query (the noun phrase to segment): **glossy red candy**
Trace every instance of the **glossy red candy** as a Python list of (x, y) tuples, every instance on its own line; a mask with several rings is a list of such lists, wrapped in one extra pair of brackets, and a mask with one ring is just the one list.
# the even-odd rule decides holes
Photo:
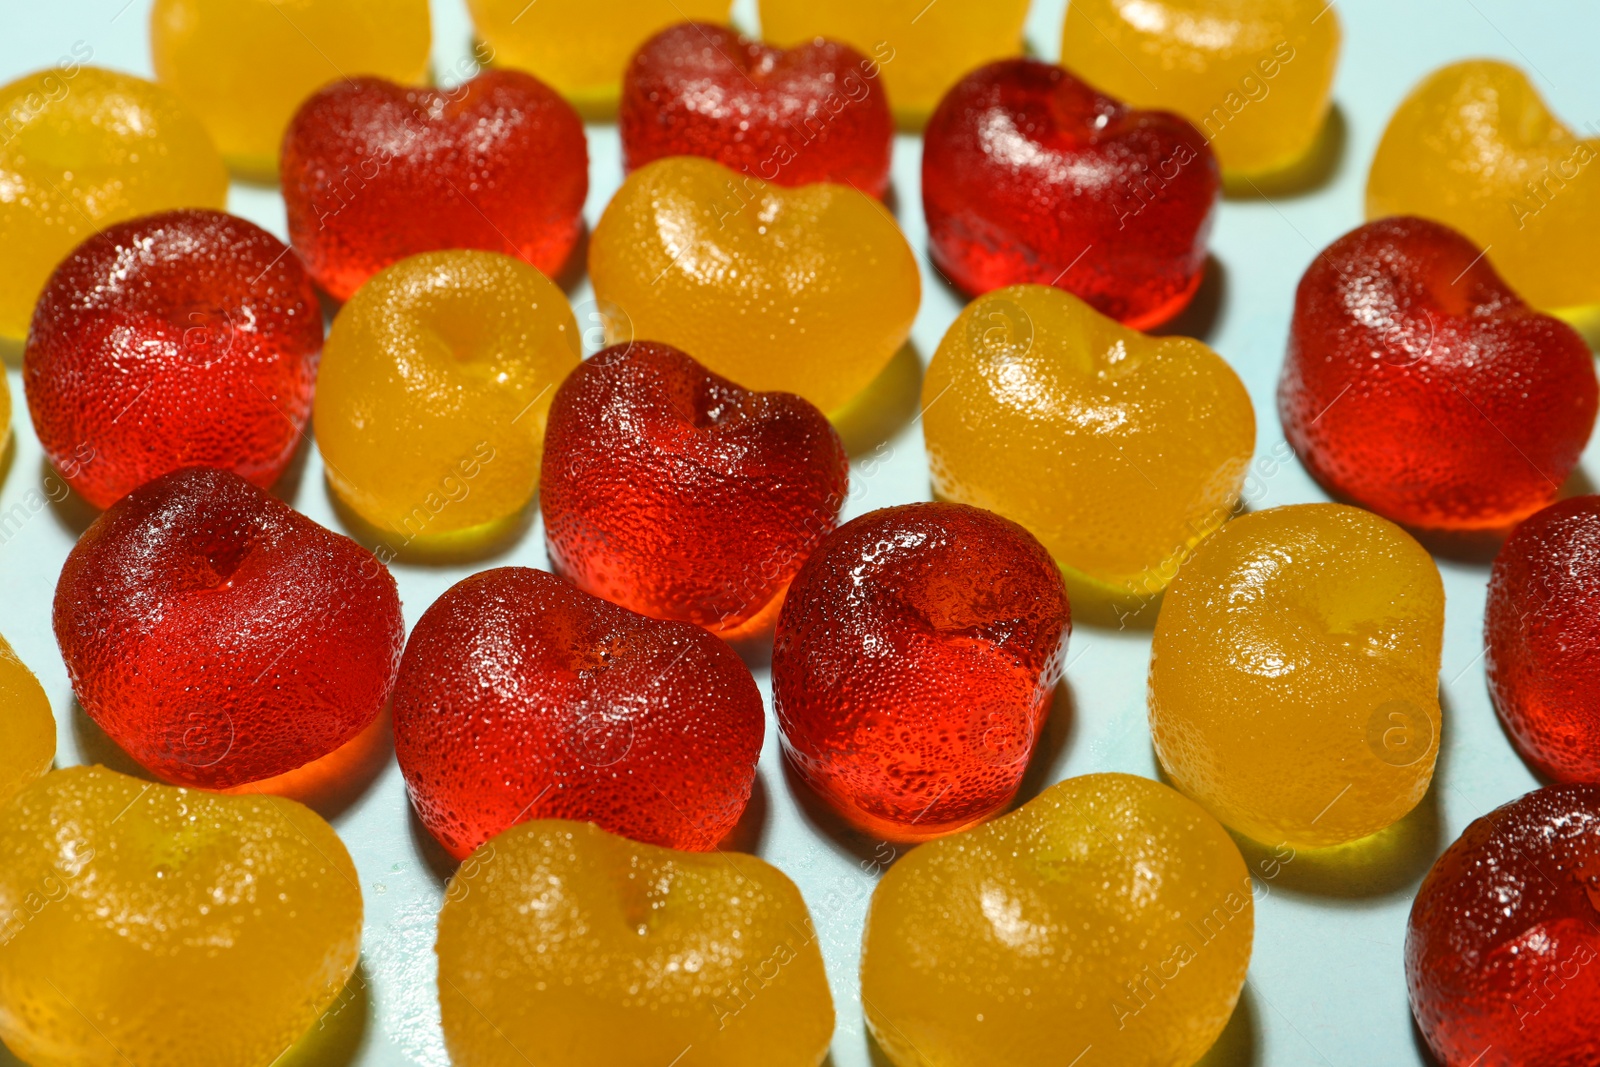
[(1330, 491), (1406, 526), (1443, 530), (1492, 529), (1508, 525), (1547, 504), (1578, 460), (1596, 418), (1597, 386), (1590, 352), (1574, 329), (1527, 306), (1503, 281), (1477, 246), (1443, 224), (1418, 218), (1392, 217), (1369, 223), (1338, 239), (1313, 261), (1300, 282), (1279, 393), (1279, 409), (1286, 436), (1312, 475)]
[(787, 50), (769, 47), (719, 25), (684, 22), (661, 31), (642, 45), (624, 74), (619, 118), (625, 165), (630, 171), (665, 156), (700, 155), (762, 180), (790, 187), (822, 181), (851, 184), (862, 192), (881, 197), (887, 185), (893, 136), (893, 121), (876, 64), (848, 46), (819, 38)]
[(189, 467), (162, 477), (130, 493), (98, 518), (69, 554), (59, 579), (54, 602), (54, 630), (78, 699), (90, 717), (139, 763), (169, 781), (222, 789), (283, 774), (332, 752), (372, 723), (391, 692), (405, 637), (396, 583), (382, 563), (355, 542), (322, 527), (230, 472)]
[(842, 815), (866, 831), (895, 840), (921, 840), (966, 828), (996, 813), (1014, 796), (1040, 733), (1061, 669), (1070, 626), (1069, 604), (1060, 572), (1045, 549), (1022, 527), (983, 509), (957, 504), (923, 502), (878, 510), (847, 523), (819, 546), (797, 576), (779, 618), (772, 664), (774, 705), (790, 766)]
[(1189, 303), (1202, 278), (1213, 211), (1222, 186), (1217, 162), (1205, 138), (1180, 116), (1166, 112), (1133, 110), (1087, 85), (1062, 68), (1027, 58), (992, 63), (968, 74), (946, 94), (926, 127), (921, 184), (933, 261), (949, 280), (971, 295), (1025, 282), (1053, 285), (1074, 293), (1099, 311), (1139, 330), (1170, 320)]
[(105, 508), (134, 488), (169, 471), (198, 464), (227, 468), (263, 487), (273, 484), (290, 460), (309, 414), (323, 331), (317, 297), (301, 264), (279, 240), (248, 221), (215, 211), (185, 210), (146, 216), (111, 226), (83, 242), (57, 267), (36, 305), (24, 357), (24, 388), (36, 433), (47, 456), (75, 490), (96, 507)]
[(848, 458), (836, 432), (821, 411), (794, 394), (752, 392), (710, 372), (683, 352), (663, 344), (641, 342), (605, 349), (566, 377), (550, 407), (539, 493), (553, 568), (581, 589), (652, 617), (692, 622), (729, 637), (769, 625), (792, 578), (816, 544), (834, 529), (848, 486)]
[(1410, 914), (1405, 949), (1405, 965), (1412, 1009), (1423, 1036), (1444, 1067), (1585, 1067), (1600, 1062), (1600, 1031), (1594, 1024), (1600, 1009), (1600, 786), (1562, 783), (1535, 790), (1474, 821), (1435, 864), (1420, 888)]
[(742, 660), (725, 643), (697, 626), (654, 620), (586, 594), (544, 571), (510, 567), (481, 572), (456, 584), (427, 609), (408, 642), (393, 698), (395, 749), (417, 815), (436, 839), (458, 860), (501, 831), (532, 818), (592, 821), (606, 830), (647, 843), (688, 850), (710, 850), (734, 827), (749, 798), (765, 728), (759, 690)]
[(411, 254), (444, 249), (485, 249), (519, 257), (548, 275), (558, 274), (581, 234), (581, 212), (588, 188), (586, 139), (577, 112), (553, 90), (526, 73), (509, 69), (488, 71), (450, 90), (405, 87), (371, 76), (334, 81), (301, 104), (285, 135), (279, 166), (291, 240), (319, 286), (340, 300), (348, 299), (372, 274)]

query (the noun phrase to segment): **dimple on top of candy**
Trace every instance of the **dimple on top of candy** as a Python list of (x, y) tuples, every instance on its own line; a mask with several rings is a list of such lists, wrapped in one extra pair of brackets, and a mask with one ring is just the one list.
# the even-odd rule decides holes
[(16, 655), (9, 643), (0, 636), (0, 809), (14, 795), (50, 769), (56, 746), (56, 729), (48, 698), (38, 680)]

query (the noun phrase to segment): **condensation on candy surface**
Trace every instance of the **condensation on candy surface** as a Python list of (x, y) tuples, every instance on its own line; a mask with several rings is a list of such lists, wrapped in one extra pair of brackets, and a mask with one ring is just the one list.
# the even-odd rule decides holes
[(35, 676), (17, 656), (8, 642), (0, 636), (0, 808), (19, 791), (49, 770), (56, 749), (56, 727), (47, 695)]

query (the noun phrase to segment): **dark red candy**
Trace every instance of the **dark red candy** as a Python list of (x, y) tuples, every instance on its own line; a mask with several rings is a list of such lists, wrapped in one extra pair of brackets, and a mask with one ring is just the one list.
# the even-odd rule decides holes
[(234, 474), (210, 468), (187, 468), (162, 477), (130, 493), (99, 517), (69, 554), (59, 579), (54, 602), (54, 630), (77, 697), (90, 717), (139, 763), (168, 781), (222, 789), (280, 775), (328, 754), (372, 724), (391, 692), (405, 637), (396, 583), (382, 563), (352, 540), (329, 531)]
[(1045, 549), (1023, 527), (982, 509), (957, 504), (923, 503), (881, 509), (847, 523), (819, 546), (798, 575), (780, 614), (772, 663), (774, 704), (787, 756), (795, 770), (846, 819), (873, 834), (897, 840), (920, 840), (966, 828), (996, 813), (1014, 796), (1040, 733), (1061, 668), (1070, 626), (1069, 604), (1060, 572)]
[(337, 79), (302, 103), (287, 129), (279, 164), (291, 240), (319, 285), (337, 299), (346, 300), (373, 274), (408, 255), (443, 249), (478, 249), (513, 254), (551, 276), (562, 268), (582, 232), (581, 212), (588, 189), (586, 142), (581, 118), (556, 92), (526, 73), (509, 69), (488, 71), (450, 90), (405, 87), (373, 76)]
[(770, 624), (786, 588), (814, 546), (834, 528), (848, 487), (848, 459), (839, 437), (820, 410), (793, 394), (752, 392), (710, 372), (681, 351), (663, 344), (640, 342), (604, 350), (575, 370), (559, 388), (549, 411), (539, 493), (553, 567), (580, 588), (654, 618), (685, 620), (729, 636)]
[(96, 507), (105, 508), (138, 485), (179, 468), (199, 464), (228, 468), (260, 486), (271, 486), (289, 462), (309, 414), (323, 330), (316, 293), (299, 262), (278, 239), (248, 221), (215, 211), (185, 210), (146, 216), (109, 227), (80, 244), (55, 270), (36, 307), (24, 355), (24, 385), (33, 424), (45, 453), (74, 489)]
[(1300, 282), (1279, 392), (1279, 409), (1286, 436), (1312, 475), (1330, 491), (1402, 524), (1426, 530), (1500, 529), (1528, 515), (1552, 500), (1585, 446), (1596, 418), (1597, 384), (1589, 350), (1573, 328), (1526, 305), (1495, 271), (1482, 249), (1443, 224), (1418, 218), (1394, 217), (1369, 223), (1338, 239), (1313, 261)]
[(1444, 1067), (1588, 1067), (1600, 1061), (1600, 942), (1600, 786), (1562, 783), (1533, 791), (1474, 821), (1437, 861), (1421, 886), (1410, 914), (1405, 949), (1405, 965), (1412, 1009), (1420, 1030)]
[(710, 850), (734, 827), (750, 795), (765, 727), (761, 697), (746, 666), (727, 644), (698, 627), (647, 618), (577, 590), (552, 574), (527, 568), (500, 568), (459, 581), (425, 612), (408, 641), (394, 697), (395, 750), (415, 809), (427, 829), (458, 859), (510, 826), (535, 818), (587, 821), (638, 841), (687, 850)]
[(923, 199), (933, 261), (952, 283), (972, 295), (1015, 284), (1034, 283), (1059, 286), (1133, 328), (1145, 329), (1170, 319), (1187, 305), (1202, 279), (1212, 214), (1221, 189), (1220, 171), (1208, 142), (1185, 119), (1167, 112), (1134, 110), (1096, 91), (1063, 68), (1035, 60), (1015, 59), (988, 64), (960, 79), (942, 99), (926, 128), (922, 172)]
[(700, 155), (762, 180), (788, 186), (827, 181), (852, 185), (862, 192), (881, 197), (888, 182), (894, 124), (876, 64), (848, 46), (819, 38), (787, 50), (769, 47), (719, 25), (684, 22), (661, 31), (640, 47), (624, 73), (619, 119), (626, 168), (631, 170), (670, 155)]

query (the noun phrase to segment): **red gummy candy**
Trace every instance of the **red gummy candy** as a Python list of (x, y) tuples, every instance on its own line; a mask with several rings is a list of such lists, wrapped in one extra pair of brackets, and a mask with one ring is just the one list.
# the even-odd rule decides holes
[(1189, 303), (1202, 278), (1213, 211), (1222, 186), (1218, 165), (1207, 140), (1184, 119), (1168, 112), (1135, 110), (1098, 92), (1062, 68), (1034, 60), (1016, 59), (988, 64), (962, 78), (941, 100), (925, 131), (921, 186), (933, 261), (951, 282), (971, 295), (1023, 282), (1054, 285), (1077, 295), (1099, 311), (1137, 330), (1169, 320)]
[(1489, 686), (1501, 719), (1523, 757), (1548, 776), (1563, 781), (1600, 782), (1600, 496), (1586, 495), (1555, 503), (1525, 520), (1502, 547), (1492, 567), (1485, 624)]
[(23, 377), (32, 422), (45, 453), (74, 489), (99, 509), (153, 478), (193, 464), (226, 468), (265, 488), (275, 482), (291, 458), (308, 417), (323, 334), (321, 314), (314, 289), (296, 257), (272, 235), (243, 219), (210, 210), (184, 210), (146, 216), (111, 226), (84, 241), (56, 268), (35, 309), (25, 353)]
[(561, 271), (581, 233), (581, 213), (588, 187), (586, 139), (579, 114), (556, 92), (526, 73), (507, 69), (486, 72), (450, 90), (405, 87), (376, 77), (347, 78), (331, 83), (301, 104), (286, 132), (279, 165), (291, 241), (320, 287), (344, 301), (372, 275), (410, 254), (445, 249), (480, 249), (517, 256), (550, 276)]
[(219, 789), (277, 776), (328, 754), (372, 724), (391, 692), (405, 635), (396, 583), (383, 564), (354, 541), (325, 529), (234, 474), (210, 468), (188, 468), (161, 477), (127, 495), (99, 517), (73, 548), (58, 579), (53, 626), (78, 700), (91, 718), (139, 763), (168, 781)]
[(893, 137), (893, 120), (876, 64), (848, 46), (819, 38), (787, 50), (769, 47), (719, 25), (684, 23), (667, 28), (647, 41), (633, 57), (624, 75), (619, 118), (625, 165), (629, 171), (673, 154), (702, 156), (762, 180), (790, 187), (821, 181), (848, 184), (869, 195), (881, 196), (887, 186)]
[(1585, 1067), (1600, 1062), (1600, 1030), (1594, 1025), (1600, 1004), (1600, 788), (1587, 784), (1560, 784), (1535, 790), (1474, 821), (1437, 861), (1422, 884), (1410, 914), (1404, 953), (1411, 1007), (1423, 1036), (1444, 1067)]
[(606, 349), (574, 370), (560, 386), (549, 412), (539, 494), (553, 568), (581, 589), (651, 617), (691, 622), (730, 637), (769, 625), (793, 576), (818, 542), (835, 528), (848, 486), (848, 461), (843, 445), (824, 414), (792, 393), (750, 391), (710, 372), (681, 351), (663, 344), (641, 342)]
[(482, 572), (456, 584), (428, 608), (412, 632), (402, 662), (393, 705), (396, 754), (421, 823), (458, 860), (503, 830), (532, 818), (592, 821), (606, 830), (651, 844), (696, 851), (710, 850), (734, 827), (750, 795), (765, 727), (761, 697), (745, 664), (726, 644), (697, 626), (654, 620), (581, 592), (546, 571), (511, 567)]
[(1023, 527), (982, 509), (957, 504), (923, 503), (881, 509), (849, 522), (820, 545), (801, 570), (780, 613), (772, 662), (773, 699), (787, 757), (798, 774), (852, 824), (888, 839), (921, 840), (964, 829), (998, 812), (1015, 794), (1044, 723), (1070, 632), (1070, 611), (1062, 576), (1046, 550)]
[(1330, 491), (1404, 525), (1435, 530), (1491, 529), (1506, 526), (1548, 504), (1579, 458), (1596, 419), (1597, 385), (1591, 355), (1577, 332), (1559, 320), (1532, 310), (1507, 286), (1478, 247), (1442, 223), (1396, 216), (1369, 223), (1336, 240), (1312, 263), (1299, 284), (1288, 349), (1279, 390), (1279, 409), (1286, 436), (1311, 474)]

